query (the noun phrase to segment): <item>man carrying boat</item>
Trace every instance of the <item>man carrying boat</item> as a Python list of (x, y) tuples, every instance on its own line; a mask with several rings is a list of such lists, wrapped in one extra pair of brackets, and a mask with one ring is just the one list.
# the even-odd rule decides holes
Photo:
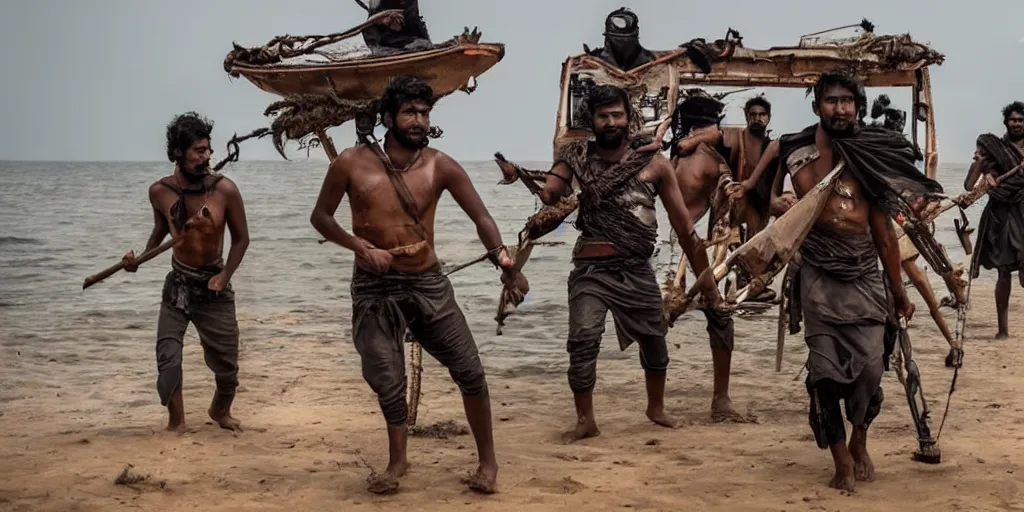
[[(728, 215), (728, 202), (719, 200), (726, 191), (719, 189), (722, 183), (731, 180), (731, 170), (723, 156), (705, 142), (698, 142), (695, 148), (689, 149), (680, 143), (686, 139), (699, 140), (702, 133), (713, 132), (718, 129), (724, 105), (714, 98), (703, 96), (690, 96), (676, 108), (673, 116), (670, 155), (681, 194), (691, 219), (696, 223), (710, 211), (711, 215), (708, 224), (708, 241), (712, 238), (714, 228), (719, 221), (718, 216)], [(711, 407), (713, 419), (717, 421), (733, 420), (743, 421), (743, 417), (733, 409), (729, 395), (729, 381), (734, 341), (734, 324), (731, 315), (712, 307), (703, 308), (713, 357), (714, 381), (713, 397)]]
[[(998, 276), (995, 291), (998, 325), (997, 339), (1008, 338), (1008, 310), (1012, 272), (1017, 271), (1020, 284), (1024, 286), (1024, 195), (1024, 173), (1018, 171), (1008, 177), (988, 193), (988, 201), (982, 214), (977, 233), (977, 243), (971, 265), (971, 278), (978, 278), (980, 267), (998, 270)], [(1017, 101), (1006, 106), (1002, 111), (1006, 132), (1002, 138), (992, 134), (984, 134), (978, 137), (974, 161), (964, 182), (965, 190), (972, 190), (983, 176), (997, 177), (1005, 174), (1021, 164), (1024, 153), (1024, 103)]]
[[(891, 313), (909, 320), (914, 310), (902, 286), (898, 245), (890, 218), (913, 213), (909, 206), (926, 194), (941, 192), (941, 186), (916, 171), (912, 143), (890, 131), (860, 125), (857, 114), (866, 101), (862, 85), (845, 72), (824, 72), (814, 87), (813, 109), (820, 121), (798, 133), (784, 135), (779, 142), (780, 160), (791, 177), (798, 198), (805, 195), (830, 173), (836, 163), (844, 165), (825, 206), (799, 250), (800, 261), (793, 278), (791, 302), (794, 311), (801, 312), (805, 323), (805, 341), (809, 348), (806, 385), (810, 398), (809, 422), (818, 447), (831, 449), (836, 471), (829, 486), (853, 492), (856, 480), (872, 481), (875, 473), (866, 445), (868, 427), (880, 412), (883, 395), (880, 383), (897, 324)], [(845, 402), (846, 418), (854, 428), (848, 446), (840, 399)], [(885, 275), (877, 266), (880, 258)]]
[[(650, 261), (657, 237), (655, 197), (660, 195), (669, 219), (696, 274), (701, 275), (708, 266), (707, 258), (681, 195), (671, 163), (655, 151), (636, 152), (651, 141), (628, 136), (631, 113), (627, 91), (619, 87), (604, 85), (595, 88), (586, 103), (592, 119), (594, 139), (570, 141), (563, 146), (543, 185), (532, 189), (546, 205), (553, 205), (571, 192), (574, 178), (580, 185), (579, 207), (576, 225), (581, 232), (573, 251), (574, 269), (568, 277), (569, 329), (567, 348), (569, 360), (568, 378), (578, 416), (576, 427), (564, 434), (564, 442), (600, 435), (593, 408), (593, 391), (596, 381), (596, 365), (608, 310), (613, 313), (620, 349), (624, 350), (635, 342), (639, 345), (641, 367), (645, 370), (647, 397), (647, 417), (659, 426), (674, 427), (676, 423), (664, 411), (664, 387), (669, 360), (665, 337), (667, 331), (660, 290)], [(712, 304), (717, 304), (718, 295), (712, 279), (697, 283)]]
[[(361, 359), (363, 376), (378, 398), (387, 426), (390, 458), (385, 473), (368, 478), (368, 489), (375, 493), (395, 492), (407, 468), (407, 425), (406, 378), (402, 344), (407, 327), (425, 350), (443, 364), (461, 389), (467, 418), (477, 444), (479, 468), (466, 482), (472, 490), (487, 493), (496, 492), (497, 463), (494, 455), (489, 394), (484, 372), (473, 336), (455, 299), (450, 280), (442, 274), (434, 248), (434, 217), (440, 195), (447, 190), (472, 220), (493, 264), (506, 269), (502, 279), (521, 296), (526, 292), (525, 278), (513, 269), (499, 231), (463, 168), (448, 155), (427, 147), (430, 115), (434, 101), (433, 89), (419, 78), (403, 76), (391, 80), (380, 101), (381, 123), (388, 129), (383, 149), (374, 140), (345, 150), (331, 163), (310, 219), (313, 226), (328, 240), (355, 252), (352, 285), (352, 338)], [(352, 213), (353, 234), (349, 234), (333, 219), (337, 206), (347, 193)]]
[[(231, 408), (237, 387), (239, 335), (231, 277), (240, 265), (249, 243), (245, 210), (240, 192), (232, 181), (210, 170), (212, 123), (192, 112), (177, 116), (166, 128), (167, 158), (176, 165), (173, 172), (150, 186), (149, 198), (154, 214), (154, 226), (145, 250), (159, 246), (167, 235), (183, 239), (173, 247), (170, 273), (165, 278), (157, 327), (156, 351), (158, 372), (157, 389), (162, 404), (168, 408), (169, 418), (167, 429), (179, 433), (185, 431), (185, 416), (182, 392), (183, 382), (182, 360), (184, 335), (190, 321), (194, 324), (202, 345), (206, 363), (215, 374), (216, 392), (208, 411), (209, 416), (224, 429), (240, 430), (240, 422), (232, 417)], [(138, 268), (133, 251), (123, 257), (125, 271), (135, 272)], [(231, 234), (231, 245), (226, 264), (222, 258), (225, 226)]]

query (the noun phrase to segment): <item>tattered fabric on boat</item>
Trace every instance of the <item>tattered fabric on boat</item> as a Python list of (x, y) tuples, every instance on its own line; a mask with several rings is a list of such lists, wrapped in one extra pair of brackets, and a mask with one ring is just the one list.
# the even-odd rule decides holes
[[(656, 152), (636, 152), (631, 144), (622, 160), (616, 163), (603, 162), (592, 150), (590, 141), (578, 140), (565, 144), (561, 149), (557, 163), (562, 161), (569, 167), (580, 184), (579, 203), (576, 225), (584, 238), (608, 241), (631, 257), (647, 259), (653, 255), (657, 236), (656, 217), (654, 213), (656, 190), (654, 184), (640, 181), (639, 176), (657, 154)], [(633, 213), (638, 210), (650, 217), (646, 222)]]
[(362, 31), (365, 44), (377, 53), (387, 53), (387, 49), (404, 50), (418, 50), (427, 49), (432, 46), (426, 24), (419, 12), (418, 0), (370, 0), (368, 13), (370, 17), (386, 10), (402, 10), (404, 21), (400, 30), (392, 30), (388, 27), (379, 25), (370, 26)]
[[(989, 197), (980, 219), (977, 235), (977, 242), (971, 265), (971, 276), (975, 278), (979, 276), (981, 266), (987, 269), (997, 268), (1007, 271), (1024, 269), (1024, 172), (1017, 172), (1006, 179), (988, 193)], [(983, 134), (977, 138), (977, 144), (984, 154), (984, 158), (982, 172), (998, 176), (1006, 173), (1022, 162), (1022, 153), (1006, 138), (1000, 138), (992, 134)]]

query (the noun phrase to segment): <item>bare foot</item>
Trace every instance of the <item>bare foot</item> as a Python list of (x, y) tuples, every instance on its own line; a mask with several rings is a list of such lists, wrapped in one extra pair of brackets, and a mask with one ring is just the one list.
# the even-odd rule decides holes
[(583, 421), (578, 423), (575, 429), (562, 433), (562, 439), (563, 443), (568, 444), (578, 441), (582, 439), (596, 437), (600, 435), (600, 431), (596, 423), (591, 421)]
[(180, 386), (172, 395), (167, 405), (168, 415), (168, 423), (166, 429), (168, 431), (182, 434), (186, 432), (185, 417), (182, 392)]
[(186, 425), (183, 418), (178, 419), (172, 417), (169, 421), (166, 430), (173, 433), (182, 434), (186, 432)]
[(1009, 338), (1009, 336), (1007, 332), (998, 332), (995, 337), (994, 339), (999, 340), (1005, 340)]
[(875, 469), (869, 456), (866, 452), (861, 456), (853, 455), (855, 461), (854, 466), (854, 473), (856, 481), (873, 482), (875, 479)]
[(492, 494), (497, 492), (497, 484), (496, 480), (497, 472), (497, 467), (490, 465), (487, 466), (481, 465), (474, 474), (468, 476), (462, 479), (462, 483), (466, 485), (472, 490), (484, 494)]
[(663, 408), (652, 409), (648, 408), (646, 415), (651, 421), (658, 425), (669, 428), (675, 428), (678, 422), (673, 418), (665, 414)]
[(726, 397), (714, 398), (711, 407), (711, 419), (715, 422), (725, 422), (746, 423), (750, 422), (748, 418), (737, 411), (733, 407), (730, 398)]
[(408, 468), (408, 462), (403, 462), (390, 465), (383, 473), (377, 473), (371, 469), (371, 473), (367, 478), (367, 490), (372, 493), (377, 494), (391, 494), (398, 491), (399, 486), (399, 478), (405, 475)]
[(218, 424), (221, 428), (241, 432), (242, 430), (240, 421), (233, 418), (230, 413), (230, 401), (226, 404), (219, 404), (216, 397), (208, 410), (209, 417)]
[(850, 492), (855, 492), (855, 472), (853, 467), (849, 467), (837, 472), (833, 478), (829, 481), (829, 487), (835, 489), (844, 490)]

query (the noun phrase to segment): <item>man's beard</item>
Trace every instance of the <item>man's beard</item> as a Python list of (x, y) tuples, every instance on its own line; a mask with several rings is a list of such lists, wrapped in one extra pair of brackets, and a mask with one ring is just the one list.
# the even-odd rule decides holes
[[(820, 124), (824, 131), (832, 138), (842, 138), (851, 136), (856, 134), (857, 129), (857, 125), (856, 121), (850, 121), (835, 119), (830, 119), (820, 118)], [(845, 126), (839, 127), (836, 126), (841, 123), (845, 123)]]
[(429, 144), (429, 138), (426, 131), (422, 132), (422, 137), (419, 141), (413, 140), (410, 136), (409, 132), (396, 129), (392, 129), (391, 132), (395, 141), (402, 146), (408, 149), (421, 149), (427, 147)]
[(758, 123), (753, 123), (748, 125), (748, 130), (753, 134), (759, 136), (763, 136), (766, 132), (766, 126)]
[(624, 127), (617, 126), (613, 126), (595, 133), (596, 144), (603, 149), (615, 149), (621, 147), (626, 138), (626, 131)]
[(186, 164), (183, 160), (179, 162), (179, 167), (182, 171), (182, 174), (188, 182), (193, 184), (202, 182), (209, 173), (210, 171), (210, 166), (208, 161), (198, 165), (193, 170), (189, 171)]

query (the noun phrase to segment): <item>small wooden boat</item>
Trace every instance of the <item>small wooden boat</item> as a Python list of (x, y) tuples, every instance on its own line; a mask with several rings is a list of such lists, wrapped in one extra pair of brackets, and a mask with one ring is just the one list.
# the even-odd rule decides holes
[(480, 43), (480, 33), (460, 35), (448, 42), (428, 50), (321, 63), (309, 62), (298, 64), (281, 63), (263, 64), (250, 64), (234, 58), (225, 64), (226, 71), (233, 76), (242, 76), (261, 90), (284, 97), (309, 94), (338, 97), (350, 101), (369, 101), (379, 98), (388, 82), (394, 76), (405, 74), (421, 77), (429, 83), (439, 97), (472, 87), (472, 82), (502, 60), (505, 50), (504, 45), (499, 43)]
[(322, 146), (330, 159), (338, 154), (326, 133), (327, 129), (341, 125), (356, 118), (362, 112), (376, 113), (373, 106), (382, 94), (390, 79), (399, 75), (412, 75), (422, 78), (433, 88), (436, 100), (460, 90), (469, 94), (476, 88), (476, 79), (502, 60), (505, 50), (502, 43), (480, 43), (480, 31), (469, 29), (447, 41), (421, 50), (373, 49), (340, 48), (339, 43), (359, 35), (370, 26), (392, 24), (402, 19), (402, 10), (390, 10), (377, 13), (358, 26), (337, 34), (304, 36), (278, 36), (261, 47), (247, 48), (235, 44), (224, 60), (224, 70), (234, 77), (243, 77), (261, 90), (283, 97), (266, 109), (265, 115), (276, 117), (270, 129), (277, 149), (284, 156), (283, 145), (286, 140), (297, 140), (307, 147)]

